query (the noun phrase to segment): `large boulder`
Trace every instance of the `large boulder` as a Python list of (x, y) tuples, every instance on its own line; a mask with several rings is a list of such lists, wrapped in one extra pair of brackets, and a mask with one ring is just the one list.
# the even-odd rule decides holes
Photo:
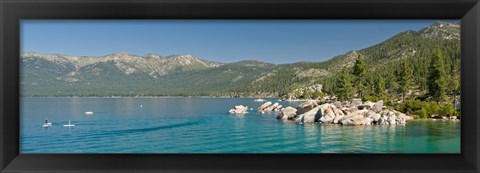
[(302, 117), (301, 122), (304, 123), (309, 123), (318, 122), (318, 121), (322, 115), (321, 111), (319, 111), (320, 109), (320, 107), (316, 107), (310, 110), (311, 111), (305, 112), (306, 113), (299, 115)]
[(334, 120), (333, 118), (333, 123), (338, 124), (340, 119), (344, 118), (345, 114), (343, 111), (332, 105), (332, 107), (331, 107), (335, 115)]
[(378, 113), (379, 112), (381, 112), (383, 108), (383, 100), (380, 100), (378, 101), (373, 105), (372, 110)]
[(325, 123), (332, 123), (334, 120), (336, 116), (334, 110), (333, 111), (332, 107), (329, 107), (324, 110), (325, 111), (319, 111), (323, 113), (321, 119), (320, 117), (320, 122)]
[(370, 119), (371, 117), (374, 122), (378, 122), (381, 116), (381, 115), (377, 113), (372, 113), (374, 114), (370, 115)]
[(262, 111), (266, 108), (272, 104), (272, 102), (265, 102), (265, 103), (261, 105), (258, 109), (260, 111)]
[(277, 119), (290, 120), (294, 119), (294, 118), (297, 114), (296, 115), (297, 109), (289, 106), (284, 109), (278, 114)]
[(365, 114), (369, 111), (367, 110), (358, 110), (354, 112), (351, 112), (353, 113), (347, 115), (339, 121), (343, 125), (360, 125), (364, 124), (365, 120)]
[(348, 115), (341, 119), (340, 122), (343, 125), (360, 125), (364, 124), (365, 120), (365, 119), (364, 115), (360, 114), (351, 114), (353, 115)]
[(248, 108), (247, 106), (239, 105), (236, 106), (232, 109), (229, 110), (229, 113), (234, 114), (242, 114), (249, 113), (247, 112)]
[(275, 103), (272, 105), (264, 109), (264, 111), (272, 111), (277, 108), (278, 105), (279, 107), (279, 103), (275, 102), (277, 103)]
[(318, 103), (314, 100), (308, 100), (306, 101), (300, 105), (297, 109), (297, 114), (302, 114), (307, 112), (318, 106)]

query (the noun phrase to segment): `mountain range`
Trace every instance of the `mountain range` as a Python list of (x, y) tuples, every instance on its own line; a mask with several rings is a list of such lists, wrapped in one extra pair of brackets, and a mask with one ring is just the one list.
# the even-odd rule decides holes
[[(281, 96), (297, 88), (317, 83), (322, 83), (333, 80), (344, 66), (351, 67), (360, 54), (364, 56), (371, 74), (383, 74), (395, 68), (401, 60), (406, 60), (415, 67), (413, 73), (417, 76), (424, 72), (415, 69), (424, 67), (428, 62), (434, 49), (441, 48), (448, 57), (447, 62), (454, 62), (459, 61), (460, 42), (460, 25), (446, 22), (439, 22), (418, 31), (406, 31), (398, 34), (380, 43), (364, 49), (351, 51), (322, 62), (301, 62), (289, 64), (276, 64), (252, 60), (241, 61), (232, 63), (213, 62), (198, 58), (192, 55), (180, 55), (162, 56), (155, 54), (149, 54), (142, 56), (133, 55), (126, 53), (115, 53), (99, 57), (81, 56), (69, 56), (57, 54), (47, 54), (32, 52), (25, 52), (20, 55), (21, 95), (26, 96), (225, 96), (276, 97)], [(417, 82), (423, 82), (419, 76)]]

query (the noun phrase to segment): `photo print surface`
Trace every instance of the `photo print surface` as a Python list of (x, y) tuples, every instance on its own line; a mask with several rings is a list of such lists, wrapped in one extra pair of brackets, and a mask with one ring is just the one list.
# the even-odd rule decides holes
[(20, 153), (285, 153), (460, 153), (460, 21), (456, 20), (21, 20), (20, 79)]

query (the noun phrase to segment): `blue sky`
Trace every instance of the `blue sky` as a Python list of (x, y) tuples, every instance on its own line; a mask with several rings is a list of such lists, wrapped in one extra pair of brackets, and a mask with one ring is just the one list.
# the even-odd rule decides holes
[(136, 55), (144, 55), (148, 53), (155, 53), (164, 56), (171, 55), (192, 54), (202, 59), (226, 63), (253, 59), (277, 64), (304, 61), (323, 61), (352, 50), (358, 50), (381, 42), (401, 32), (408, 30), (418, 30), (432, 24), (437, 20), (21, 20), (21, 52), (55, 53), (67, 55), (86, 56), (101, 56), (117, 52), (126, 52)]

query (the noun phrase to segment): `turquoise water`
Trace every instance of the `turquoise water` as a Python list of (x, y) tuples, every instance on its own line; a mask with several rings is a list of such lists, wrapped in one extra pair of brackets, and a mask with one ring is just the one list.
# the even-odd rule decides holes
[[(423, 120), (410, 121), (407, 125), (387, 126), (352, 126), (309, 124), (299, 124), (277, 120), (275, 113), (260, 114), (254, 111), (242, 116), (227, 114), (228, 110), (235, 105), (241, 104), (246, 105), (255, 109), (261, 104), (248, 98), (21, 98), (21, 112), (20, 147), (21, 153), (460, 153), (460, 122)], [(43, 122), (46, 117), (53, 123), (53, 127), (43, 128)], [(76, 127), (62, 127), (70, 120)], [(285, 107), (291, 104), (295, 106), (299, 103), (279, 102)], [(85, 111), (93, 111), (95, 115), (84, 115)]]

